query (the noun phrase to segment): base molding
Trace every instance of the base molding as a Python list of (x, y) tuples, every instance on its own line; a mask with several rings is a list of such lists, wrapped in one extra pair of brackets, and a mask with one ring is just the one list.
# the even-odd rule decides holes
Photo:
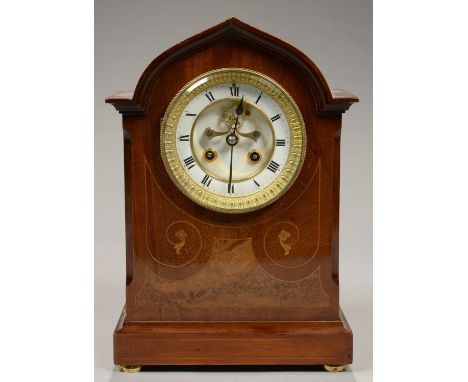
[(352, 332), (343, 314), (340, 309), (340, 321), (276, 322), (137, 322), (125, 321), (125, 307), (114, 332), (114, 364), (119, 365), (324, 365), (344, 365), (352, 363)]

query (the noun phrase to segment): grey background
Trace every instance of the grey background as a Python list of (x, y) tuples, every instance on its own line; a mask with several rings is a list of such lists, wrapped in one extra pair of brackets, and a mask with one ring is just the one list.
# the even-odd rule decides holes
[[(95, 381), (145, 380), (172, 381), (238, 381), (284, 381), (285, 377), (290, 381), (372, 381), (372, 0), (323, 0), (317, 1), (237, 0), (221, 1), (211, 0), (183, 1), (179, 0), (149, 1), (96, 0), (95, 5)], [(338, 374), (324, 373), (317, 371), (248, 372), (244, 371), (186, 372), (165, 371), (158, 373), (142, 372), (137, 375), (120, 374), (113, 365), (112, 352), (112, 333), (124, 302), (125, 269), (123, 151), (121, 116), (110, 106), (104, 104), (104, 98), (119, 90), (133, 90), (143, 70), (159, 53), (190, 36), (233, 16), (280, 38), (299, 48), (317, 64), (332, 88), (342, 88), (358, 96), (360, 100), (343, 117), (341, 165), (340, 258), (340, 273), (341, 305), (354, 332), (354, 362), (349, 372)]]

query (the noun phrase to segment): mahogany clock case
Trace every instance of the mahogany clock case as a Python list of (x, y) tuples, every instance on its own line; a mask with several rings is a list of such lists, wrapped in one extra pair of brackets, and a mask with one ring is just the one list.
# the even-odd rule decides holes
[[(126, 242), (126, 304), (114, 334), (114, 360), (116, 364), (157, 365), (212, 364), (348, 364), (352, 362), (352, 333), (339, 307), (338, 258), (339, 214), (340, 140), (342, 115), (358, 98), (342, 90), (331, 90), (319, 70), (311, 60), (294, 47), (236, 19), (229, 20), (186, 40), (163, 53), (150, 64), (139, 80), (134, 92), (121, 92), (107, 99), (122, 114), (124, 135)], [(285, 195), (274, 203), (260, 210), (235, 216), (207, 210), (183, 196), (165, 170), (160, 153), (160, 122), (171, 100), (184, 85), (201, 74), (218, 68), (248, 68), (270, 77), (283, 86), (297, 103), (306, 124), (307, 144), (306, 157), (298, 178)], [(184, 249), (174, 255), (180, 231), (185, 231)], [(282, 232), (287, 232), (287, 239), (281, 239)]]

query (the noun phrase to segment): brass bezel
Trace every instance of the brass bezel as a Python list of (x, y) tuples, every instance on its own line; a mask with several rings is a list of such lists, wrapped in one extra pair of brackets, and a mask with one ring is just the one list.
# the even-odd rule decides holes
[[(305, 125), (299, 109), (296, 103), (283, 87), (266, 75), (245, 68), (224, 68), (207, 72), (197, 77), (188, 83), (178, 92), (169, 105), (161, 122), (160, 136), (161, 150), (161, 156), (166, 169), (174, 184), (188, 197), (197, 204), (214, 211), (233, 214), (250, 212), (264, 207), (272, 203), (282, 196), (295, 181), (302, 167), (305, 157), (307, 142)], [(290, 132), (290, 151), (284, 167), (276, 179), (270, 184), (261, 190), (246, 196), (223, 196), (211, 192), (194, 181), (186, 171), (176, 153), (176, 129), (182, 113), (188, 104), (194, 97), (208, 88), (216, 85), (230, 82), (245, 84), (255, 87), (271, 97), (281, 108), (284, 116), (287, 120)], [(202, 79), (206, 80), (195, 86)]]

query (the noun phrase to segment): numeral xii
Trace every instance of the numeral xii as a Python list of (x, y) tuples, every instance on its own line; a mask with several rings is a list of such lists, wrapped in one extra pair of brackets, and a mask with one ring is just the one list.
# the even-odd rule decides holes
[(239, 87), (237, 86), (233, 86), (229, 88), (231, 89), (230, 90), (231, 96), (239, 96)]

